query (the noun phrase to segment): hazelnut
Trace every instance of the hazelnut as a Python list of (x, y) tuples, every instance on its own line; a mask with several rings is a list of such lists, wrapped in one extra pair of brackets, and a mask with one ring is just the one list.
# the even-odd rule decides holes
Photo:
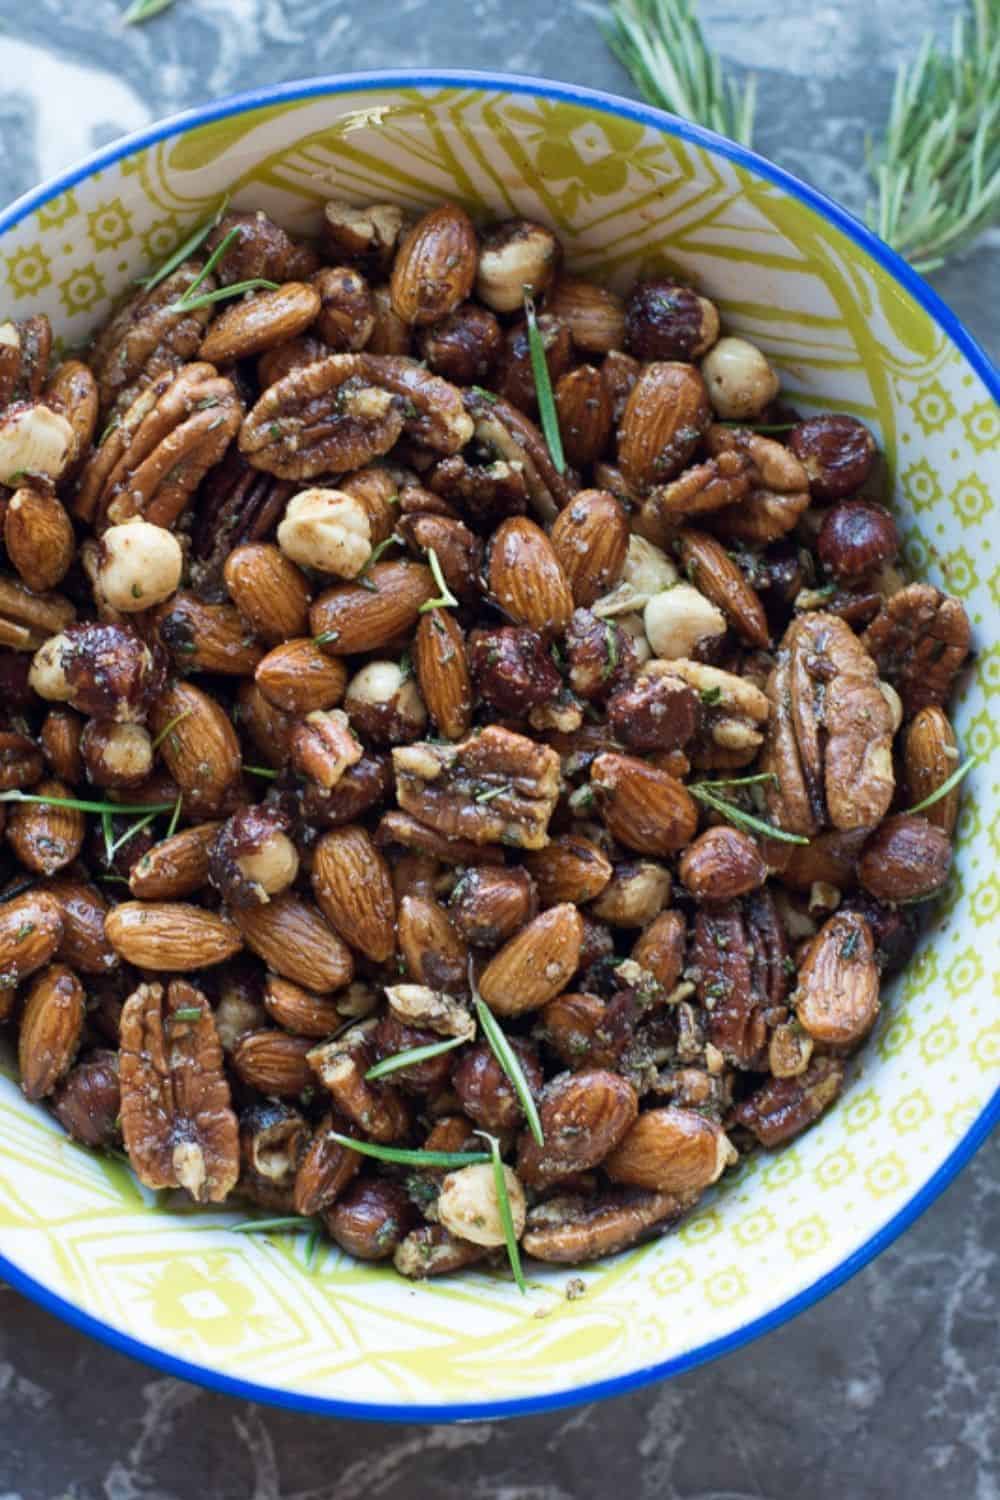
[[(499, 1246), (505, 1244), (505, 1235), (491, 1163), (479, 1163), (450, 1173), (445, 1177), (437, 1202), (437, 1210), (440, 1224), (451, 1233), (476, 1245)], [(519, 1239), (524, 1230), (526, 1217), (526, 1202), (520, 1180), (511, 1168), (504, 1166), (503, 1171), (515, 1236)]]
[(321, 308), (314, 325), (330, 349), (339, 352), (357, 351), (363, 349), (370, 339), (375, 323), (374, 304), (366, 279), (356, 270), (350, 267), (331, 267), (319, 271), (312, 281), (321, 299)]
[(277, 530), (277, 540), (282, 553), (296, 563), (347, 579), (355, 578), (363, 569), (371, 554), (371, 529), (367, 509), (357, 497), (336, 489), (315, 488), (302, 491), (290, 500)]
[(558, 695), (563, 684), (540, 634), (528, 627), (501, 627), (494, 630), (473, 630), (468, 641), (469, 663), (480, 696), (500, 713), (522, 718), (534, 707), (542, 705)]
[(141, 783), (152, 771), (154, 758), (151, 738), (144, 726), (134, 723), (118, 723), (113, 721), (92, 719), (85, 726), (80, 741), (80, 749), (88, 778), (93, 784), (103, 787), (125, 787)]
[(324, 204), (324, 221), (320, 232), (321, 244), (330, 259), (361, 260), (383, 271), (387, 269), (404, 225), (403, 209), (393, 204), (375, 204), (360, 208), (340, 200), (330, 199)]
[(811, 496), (816, 501), (829, 502), (843, 499), (859, 490), (867, 480), (873, 468), (877, 453), (875, 442), (868, 428), (855, 418), (845, 414), (831, 414), (813, 417), (797, 424), (789, 434), (789, 446), (804, 467), (808, 476)]
[(903, 903), (925, 900), (934, 895), (945, 883), (951, 863), (951, 843), (946, 834), (924, 817), (912, 814), (900, 814), (889, 818), (876, 829), (864, 847), (857, 865), (858, 879), (865, 890), (880, 901)]
[(763, 885), (767, 877), (767, 865), (755, 842), (744, 833), (731, 827), (719, 826), (707, 830), (691, 843), (683, 853), (678, 868), (679, 877), (695, 899), (725, 902), (738, 898)]
[(452, 920), (459, 933), (467, 942), (476, 947), (495, 948), (535, 917), (538, 907), (534, 883), (527, 870), (519, 867), (497, 867), (484, 866), (467, 870), (451, 892), (450, 907)]
[(349, 682), (345, 693), (344, 708), (353, 727), (379, 744), (396, 745), (408, 743), (420, 737), (427, 725), (427, 712), (414, 677), (406, 672), (393, 660), (369, 661)]
[(54, 701), (67, 701), (79, 711), (97, 718), (122, 722), (141, 719), (158, 686), (162, 675), (148, 647), (129, 626), (91, 622), (75, 625), (48, 640), (35, 654), (28, 680), (39, 696)]
[(823, 565), (840, 581), (851, 582), (895, 559), (899, 549), (899, 536), (894, 519), (885, 508), (869, 500), (855, 499), (836, 504), (825, 515), (817, 541), (817, 553)]
[(720, 323), (716, 306), (689, 288), (664, 279), (639, 282), (633, 289), (626, 304), (626, 336), (628, 350), (639, 360), (696, 360), (705, 355), (718, 339)]
[(182, 548), (174, 534), (164, 528), (139, 519), (133, 519), (125, 523), (109, 527), (100, 538), (95, 589), (112, 608), (122, 613), (141, 612), (171, 598), (180, 584), (183, 564)]
[(498, 320), (492, 312), (471, 302), (466, 302), (445, 318), (419, 331), (418, 350), (430, 369), (443, 378), (458, 385), (484, 384), (500, 354), (503, 338)]
[(577, 609), (572, 616), (564, 638), (569, 684), (573, 692), (591, 701), (602, 701), (621, 684), (630, 678), (636, 666), (631, 637), (614, 620), (602, 619), (587, 609)]
[(608, 704), (608, 718), (617, 739), (630, 748), (645, 752), (677, 749), (687, 743), (696, 732), (700, 719), (700, 702), (698, 693), (679, 677), (665, 675), (657, 677), (642, 677), (626, 685), (612, 696)]
[(480, 252), (475, 292), (480, 300), (497, 313), (509, 313), (522, 306), (526, 288), (536, 296), (542, 293), (552, 281), (560, 255), (559, 243), (554, 234), (542, 225), (525, 220), (513, 219), (497, 225), (484, 236)]
[(359, 1179), (349, 1185), (325, 1215), (326, 1224), (332, 1238), (342, 1250), (360, 1260), (376, 1261), (390, 1258), (416, 1220), (417, 1213), (403, 1185), (386, 1179)]
[(757, 416), (778, 394), (779, 380), (763, 353), (749, 341), (735, 337), (722, 337), (700, 363), (712, 408), (718, 417), (731, 420), (745, 420)]
[(613, 927), (634, 928), (648, 926), (669, 903), (671, 888), (670, 874), (664, 866), (655, 862), (642, 860), (617, 865), (611, 880), (599, 897), (590, 904), (590, 912)]
[[(465, 1051), (452, 1073), (452, 1084), (465, 1114), (487, 1130), (498, 1132), (513, 1129), (521, 1125), (524, 1118), (523, 1110), (515, 1090), (487, 1043), (480, 1041)], [(537, 1096), (544, 1082), (542, 1070), (534, 1048), (520, 1038), (511, 1039), (511, 1046), (517, 1057), (532, 1095)]]
[(37, 695), (48, 701), (58, 702), (67, 701), (71, 693), (63, 664), (63, 651), (68, 642), (65, 632), (51, 637), (35, 652), (29, 673), (29, 685)]
[(287, 832), (289, 819), (279, 808), (265, 805), (242, 808), (225, 822), (212, 843), (209, 858), (209, 875), (212, 883), (231, 905), (245, 907), (260, 905), (291, 885), (297, 877), (299, 866), (298, 853)]
[(52, 480), (61, 477), (74, 451), (74, 435), (68, 419), (42, 404), (25, 402), (9, 406), (0, 417), (0, 483), (17, 485), (16, 475), (44, 475)]
[[(521, 321), (507, 331), (495, 384), (500, 395), (524, 412), (533, 415), (538, 410), (537, 393), (532, 366), (527, 324)], [(549, 314), (542, 314), (537, 319), (537, 326), (541, 339), (551, 383), (554, 388), (569, 369), (572, 359), (572, 340), (568, 328)]]
[[(376, 1060), (381, 1061), (393, 1056), (438, 1042), (441, 1038), (435, 1031), (408, 1024), (392, 1013), (381, 1016), (373, 1032), (373, 1047)], [(435, 1092), (447, 1086), (453, 1058), (447, 1053), (442, 1053), (398, 1070), (393, 1076), (393, 1084), (406, 1092), (421, 1094)]]
[(679, 583), (673, 587), (652, 597), (646, 605), (643, 616), (645, 633), (655, 656), (662, 659), (673, 660), (691, 657), (699, 644), (710, 638), (723, 636), (727, 629), (725, 615), (692, 585)]

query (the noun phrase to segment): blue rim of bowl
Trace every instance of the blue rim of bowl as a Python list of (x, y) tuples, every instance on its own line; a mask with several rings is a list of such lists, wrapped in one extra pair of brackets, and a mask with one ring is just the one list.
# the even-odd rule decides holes
[[(748, 149), (663, 111), (605, 92), (531, 77), (462, 70), (388, 70), (340, 75), (283, 84), (234, 95), (201, 108), (188, 110), (120, 139), (15, 201), (0, 217), (0, 234), (95, 172), (172, 135), (270, 105), (381, 88), (455, 86), (524, 94), (584, 106), (642, 123), (718, 154), (770, 181), (832, 223), (887, 272), (928, 313), (969, 362), (995, 399), (1000, 400), (1000, 372), (958, 319), (921, 276), (862, 223), (822, 193)], [(610, 1379), (528, 1397), (476, 1402), (405, 1405), (351, 1402), (253, 1383), (185, 1360), (125, 1334), (56, 1294), (0, 1254), (0, 1277), (49, 1312), (114, 1349), (166, 1373), (236, 1397), (300, 1412), (360, 1420), (394, 1422), (448, 1422), (522, 1416), (620, 1395), (718, 1358), (781, 1326), (843, 1284), (888, 1246), (934, 1202), (1000, 1121), (999, 1087), (952, 1151), (930, 1179), (887, 1223), (837, 1266), (790, 1299), (730, 1333), (670, 1359)]]

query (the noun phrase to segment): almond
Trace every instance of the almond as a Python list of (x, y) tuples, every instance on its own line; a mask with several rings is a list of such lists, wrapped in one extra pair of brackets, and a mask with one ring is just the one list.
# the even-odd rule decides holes
[(332, 1204), (357, 1173), (362, 1163), (362, 1157), (332, 1138), (332, 1132), (351, 1135), (355, 1133), (353, 1125), (343, 1117), (330, 1113), (321, 1121), (299, 1166), (294, 1189), (294, 1206), (297, 1213), (309, 1215), (319, 1212)]
[(117, 906), (108, 913), (105, 923), (106, 934), (115, 951), (128, 962), (139, 968), (161, 971), (188, 972), (223, 962), (234, 955), (242, 945), (240, 934), (231, 922), (203, 908), (181, 902), (158, 902), (130, 901)]
[(310, 627), (326, 651), (336, 657), (377, 650), (412, 632), (418, 621), (421, 606), (438, 593), (430, 568), (408, 561), (376, 563), (366, 574), (363, 582), (344, 583), (324, 592), (313, 604), (309, 616)]
[(4, 542), (11, 562), (26, 586), (34, 592), (43, 593), (55, 587), (68, 572), (75, 550), (75, 537), (72, 524), (66, 511), (53, 493), (30, 487), (18, 488), (8, 501), (4, 519)]
[(316, 900), (325, 917), (352, 945), (375, 963), (386, 963), (395, 951), (395, 905), (389, 867), (361, 825), (350, 825), (328, 830), (314, 847), (311, 879)]
[(266, 1009), (279, 1026), (297, 1036), (318, 1039), (328, 1037), (340, 1027), (344, 1019), (332, 998), (313, 993), (290, 981), (270, 973), (265, 980), (263, 996)]
[(414, 643), (414, 665), (423, 699), (442, 736), (451, 740), (461, 739), (469, 730), (472, 712), (472, 686), (463, 631), (451, 613), (443, 609), (435, 609), (421, 616)]
[(224, 569), (225, 584), (236, 607), (263, 640), (271, 644), (307, 634), (310, 590), (304, 574), (276, 545), (269, 543), (247, 543), (235, 549), (227, 558)]
[(667, 994), (672, 991), (680, 979), (684, 967), (687, 935), (686, 922), (682, 913), (675, 911), (664, 911), (643, 930), (632, 949), (631, 958), (642, 967), (651, 973)]
[(0, 986), (14, 986), (50, 960), (56, 952), (64, 932), (64, 921), (60, 905), (52, 895), (33, 889), (0, 905)]
[(575, 605), (588, 608), (613, 589), (622, 576), (629, 544), (629, 526), (627, 514), (619, 501), (607, 490), (585, 490), (578, 493), (559, 514), (551, 529), (551, 542), (571, 587)]
[(76, 971), (85, 974), (103, 974), (118, 967), (120, 961), (105, 935), (105, 920), (109, 907), (102, 895), (92, 886), (81, 880), (64, 877), (47, 881), (43, 889), (58, 902), (63, 917), (63, 932), (55, 956)]
[(158, 696), (150, 709), (149, 722), (155, 736), (162, 736), (158, 750), (174, 782), (186, 794), (196, 795), (199, 807), (221, 806), (227, 792), (240, 775), (242, 760), (239, 741), (228, 717), (218, 701), (190, 683), (175, 681)]
[(811, 941), (798, 973), (798, 985), (791, 1002), (801, 1024), (815, 1041), (834, 1046), (853, 1046), (865, 1037), (874, 1023), (879, 1009), (879, 974), (875, 960), (872, 933), (867, 921), (853, 911), (833, 915)]
[(37, 975), (29, 990), (18, 1039), (18, 1055), (22, 1089), (29, 1099), (38, 1100), (51, 1093), (60, 1079), (68, 1072), (78, 1049), (85, 1016), (85, 995), (79, 979), (65, 964), (53, 964)]
[(469, 296), (475, 280), (478, 261), (478, 246), (474, 227), (468, 215), (458, 205), (445, 203), (426, 213), (402, 240), (393, 265), (390, 283), (392, 310), (407, 325), (434, 323), (452, 311)]
[(312, 711), (331, 709), (341, 702), (347, 682), (347, 670), (341, 660), (326, 653), (309, 636), (284, 642), (274, 647), (257, 666), (254, 675), (257, 686), (269, 702), (286, 713), (302, 716)]
[(609, 883), (613, 872), (612, 864), (594, 841), (581, 835), (570, 833), (556, 835), (544, 849), (525, 854), (525, 867), (534, 879), (542, 906), (549, 906), (567, 902), (581, 905), (599, 896)]
[(767, 647), (770, 637), (767, 619), (759, 597), (721, 543), (703, 532), (685, 529), (678, 536), (679, 554), (690, 582), (722, 611), (735, 631), (751, 645), (763, 649)]
[[(933, 794), (958, 767), (959, 759), (956, 737), (947, 716), (938, 705), (930, 705), (919, 710), (906, 729), (903, 752), (905, 776), (911, 802), (917, 804)], [(957, 786), (921, 814), (930, 822), (951, 838), (959, 810), (960, 790)]]
[(537, 1103), (544, 1141), (541, 1147), (525, 1129), (520, 1138), (517, 1159), (517, 1173), (527, 1185), (538, 1187), (599, 1165), (620, 1142), (635, 1122), (638, 1110), (637, 1094), (630, 1083), (620, 1075), (603, 1069), (588, 1069), (577, 1073), (560, 1075), (547, 1084)]
[(518, 867), (487, 867), (466, 870), (452, 892), (450, 900), (452, 919), (465, 939), (476, 947), (495, 948), (514, 934), (538, 913), (538, 901), (535, 883), (527, 869)]
[(673, 362), (653, 362), (644, 367), (627, 401), (618, 432), (618, 460), (626, 481), (641, 490), (663, 483), (677, 475), (689, 461), (710, 421), (710, 410), (706, 388), (700, 373), (691, 365)]
[(257, 752), (269, 766), (281, 768), (288, 763), (291, 753), (291, 743), (295, 720), (268, 700), (254, 681), (245, 680), (240, 683), (238, 693), (238, 719)]
[(349, 949), (325, 922), (317, 909), (293, 893), (285, 892), (262, 906), (234, 910), (233, 917), (249, 948), (278, 974), (306, 988), (320, 993), (339, 989), (349, 983), (353, 974), (353, 963)]
[[(19, 861), (29, 870), (38, 875), (52, 875), (76, 859), (81, 851), (86, 828), (84, 815), (79, 809), (45, 803), (25, 803), (11, 807), (8, 817), (6, 837)], [(34, 786), (32, 795), (60, 798), (72, 797), (71, 790), (59, 781), (49, 780)]]
[(698, 807), (681, 782), (667, 772), (657, 770), (633, 757), (607, 752), (596, 758), (591, 768), (591, 785), (595, 790), (603, 819), (611, 834), (628, 848), (644, 854), (663, 855), (674, 853), (689, 843), (698, 828)]
[(15, 578), (8, 576), (0, 578), (0, 646), (20, 651), (34, 651), (73, 622), (76, 612), (74, 606), (64, 596), (57, 593), (34, 594)]
[(538, 525), (524, 517), (512, 517), (502, 523), (493, 534), (489, 555), (488, 576), (490, 590), (496, 603), (514, 623), (529, 626), (547, 636), (562, 634), (574, 612), (573, 596), (565, 573), (551, 542)]
[(573, 467), (581, 469), (599, 459), (606, 450), (612, 431), (613, 416), (611, 399), (600, 372), (595, 366), (587, 364), (568, 371), (557, 380), (554, 393), (559, 426), (566, 457)]
[(221, 825), (217, 820), (187, 828), (153, 845), (133, 866), (128, 877), (132, 896), (146, 900), (175, 900), (198, 891), (208, 883), (210, 848)]
[(565, 988), (578, 966), (583, 930), (583, 921), (575, 906), (565, 902), (542, 913), (505, 944), (493, 958), (480, 976), (479, 990), (487, 1005), (499, 1016), (514, 1016), (540, 1007)]
[(257, 291), (251, 298), (231, 304), (214, 318), (202, 343), (198, 358), (220, 364), (253, 356), (295, 338), (313, 323), (322, 308), (320, 294), (314, 286), (292, 281), (272, 290)]
[(315, 1079), (306, 1058), (313, 1043), (307, 1037), (290, 1035), (277, 1029), (248, 1032), (238, 1040), (231, 1055), (232, 1065), (242, 1082), (268, 1096), (296, 1097), (314, 1085)]
[(469, 950), (445, 910), (436, 901), (413, 895), (406, 895), (399, 902), (398, 927), (399, 947), (410, 979), (433, 990), (454, 994), (464, 994), (468, 988)]
[(177, 670), (182, 673), (203, 672), (240, 677), (252, 676), (263, 654), (247, 622), (234, 605), (223, 603), (206, 603), (191, 592), (180, 591), (153, 613), (159, 637), (172, 657)]
[(767, 878), (768, 867), (756, 843), (744, 833), (731, 827), (721, 826), (708, 829), (686, 848), (679, 864), (678, 872), (683, 883), (697, 900), (727, 902), (763, 885)]
[(613, 350), (622, 351), (625, 340), (625, 305), (616, 293), (587, 280), (561, 276), (546, 295), (546, 310), (570, 328), (574, 345), (584, 353), (603, 355)]
[(879, 900), (895, 903), (906, 903), (928, 899), (941, 889), (947, 878), (951, 861), (951, 843), (946, 833), (921, 815), (899, 814), (889, 818), (877, 828), (866, 843), (858, 861), (857, 872), (862, 886)]
[(660, 1192), (685, 1193), (700, 1191), (715, 1181), (735, 1154), (722, 1128), (691, 1109), (667, 1107), (648, 1110), (641, 1114), (604, 1164), (609, 1177), (616, 1182)]
[[(39, 738), (46, 763), (58, 779), (71, 785), (76, 785), (84, 780), (83, 762), (80, 751), (80, 743), (85, 720), (71, 709), (53, 708), (47, 713), (42, 725)], [(4, 789), (19, 783), (8, 781), (5, 769), (0, 776)], [(8, 758), (3, 754), (2, 760), (5, 764)]]

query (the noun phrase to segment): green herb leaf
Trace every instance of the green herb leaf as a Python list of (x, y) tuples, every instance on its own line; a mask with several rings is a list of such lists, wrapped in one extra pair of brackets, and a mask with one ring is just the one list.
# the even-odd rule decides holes
[(160, 813), (154, 810), (138, 820), (128, 829), (107, 847), (107, 832), (105, 828), (105, 838), (109, 862), (113, 855), (135, 836), (151, 824)]
[(230, 1227), (231, 1232), (249, 1234), (279, 1232), (304, 1232), (313, 1230), (315, 1222), (309, 1217), (277, 1217), (268, 1219), (251, 1219), (242, 1221)]
[(529, 289), (525, 289), (524, 302), (530, 358), (539, 410), (542, 429), (553, 464), (559, 474), (563, 474), (566, 468), (556, 407), (548, 368), (544, 343), (538, 325), (533, 301)]
[(172, 814), (165, 837), (169, 839), (173, 836), (177, 828), (182, 810), (183, 794), (179, 793), (173, 808)]
[(23, 802), (67, 807), (98, 814), (120, 815), (157, 813), (171, 810), (174, 804), (169, 802), (165, 803), (130, 804), (88, 800), (27, 793), (15, 790), (0, 793), (0, 802)]
[(527, 1290), (521, 1265), (519, 1249), (505, 1176), (504, 1165), (500, 1154), (499, 1143), (496, 1138), (487, 1132), (475, 1132), (485, 1139), (489, 1146), (492, 1165), (494, 1182), (501, 1222), (503, 1228), (508, 1256), (515, 1282), (522, 1294), (526, 1294)]
[(451, 592), (445, 579), (435, 549), (431, 546), (427, 551), (428, 563), (435, 582), (440, 591), (440, 597), (426, 601), (420, 606), (419, 613), (425, 613), (438, 608), (450, 608), (459, 606), (459, 601)]
[(277, 779), (279, 775), (279, 771), (270, 768), (254, 765), (250, 765), (244, 764), (243, 770), (248, 773), (266, 779)]
[(150, 19), (168, 8), (173, 4), (175, 0), (134, 0), (122, 16), (122, 23), (126, 25), (140, 24)]
[(313, 637), (313, 643), (320, 647), (326, 644), (335, 642), (340, 637), (340, 630), (333, 629), (321, 633)]
[(802, 845), (808, 845), (809, 839), (788, 832), (749, 813), (719, 795), (714, 795), (710, 789), (714, 783), (701, 783), (688, 784), (687, 790), (693, 797), (731, 823), (780, 842)]
[(967, 759), (937, 788), (917, 804), (907, 810), (911, 814), (921, 813), (941, 800), (955, 787), (960, 783), (979, 761), (979, 756), (972, 756)]
[(478, 804), (485, 804), (490, 802), (500, 796), (511, 792), (511, 788), (509, 784), (501, 784), (476, 794), (473, 800)]
[(181, 1007), (172, 1012), (169, 1019), (173, 1021), (186, 1022), (195, 1022), (200, 1020), (202, 1016), (202, 1011), (200, 1007), (196, 1006)]
[[(196, 228), (161, 265), (155, 273), (140, 282), (147, 290), (151, 290), (169, 276), (185, 261), (192, 256), (218, 225), (228, 206), (229, 199), (227, 194), (222, 200), (214, 217)], [(100, 438), (101, 444), (112, 429), (118, 425), (118, 419), (114, 417)]]
[[(254, 278), (231, 284), (191, 298), (187, 293), (167, 310), (174, 312), (187, 312), (235, 298), (249, 292), (261, 290), (272, 291), (280, 289), (278, 283), (262, 278)], [(198, 280), (207, 274), (207, 270), (202, 272)], [(217, 249), (222, 249), (225, 244), (224, 240)]]
[(544, 1136), (537, 1108), (521, 1064), (508, 1039), (491, 1011), (481, 997), (477, 995), (475, 1001), (476, 1014), (482, 1031), (497, 1061), (511, 1083), (523, 1108), (530, 1132), (539, 1146), (544, 1145)]
[(715, 706), (721, 701), (722, 695), (722, 689), (718, 686), (713, 686), (700, 690), (700, 698), (702, 703), (706, 706)]
[(482, 1152), (446, 1152), (415, 1150), (392, 1147), (353, 1138), (330, 1130), (327, 1137), (360, 1154), (385, 1162), (422, 1168), (457, 1168), (489, 1161), (489, 1154)]
[(305, 1269), (310, 1272), (314, 1269), (322, 1241), (322, 1236), (318, 1228), (313, 1228), (306, 1243), (304, 1255)]
[(386, 1058), (369, 1068), (364, 1075), (367, 1080), (375, 1080), (450, 1051), (461, 1045), (466, 1038), (454, 1037), (437, 1043), (428, 1044), (405, 1050)]
[(367, 560), (353, 581), (372, 591), (377, 591), (377, 585), (367, 576), (372, 568), (391, 545), (402, 545), (402, 539), (393, 532), (391, 535), (373, 547)]
[(168, 722), (152, 741), (152, 749), (155, 751), (174, 728), (192, 713), (192, 709), (185, 709)]

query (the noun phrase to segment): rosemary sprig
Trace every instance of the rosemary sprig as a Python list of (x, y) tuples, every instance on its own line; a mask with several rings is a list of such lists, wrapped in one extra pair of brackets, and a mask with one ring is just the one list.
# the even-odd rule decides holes
[(917, 804), (907, 810), (911, 814), (921, 813), (941, 800), (951, 792), (979, 762), (979, 756), (971, 756), (964, 761), (942, 784)]
[(533, 299), (528, 288), (524, 289), (524, 303), (530, 358), (542, 429), (553, 464), (559, 474), (563, 474), (566, 468), (556, 407), (548, 368), (544, 343), (537, 321)]
[(134, 0), (122, 16), (122, 24), (127, 25), (139, 24), (148, 20), (170, 7), (175, 0)]
[(165, 837), (167, 839), (171, 838), (176, 831), (179, 821), (181, 813), (183, 800), (183, 793), (179, 793), (173, 807), (172, 815), (168, 825)]
[(459, 607), (459, 601), (451, 592), (443, 574), (437, 554), (434, 548), (430, 546), (427, 550), (428, 563), (435, 582), (440, 591), (439, 597), (425, 601), (419, 608), (419, 613), (425, 613), (437, 608), (455, 608)]
[(441, 1168), (456, 1169), (473, 1164), (489, 1162), (490, 1158), (486, 1152), (442, 1152), (398, 1148), (360, 1140), (330, 1130), (329, 1138), (358, 1153), (382, 1161), (421, 1168)]
[(167, 310), (173, 313), (184, 313), (241, 295), (246, 292), (263, 289), (278, 290), (278, 284), (262, 278), (253, 278), (199, 294), (198, 289), (211, 274), (239, 234), (239, 228), (234, 226), (214, 249), (197, 275), (181, 296)]
[(340, 630), (332, 629), (323, 632), (313, 637), (313, 644), (321, 647), (326, 644), (335, 642), (340, 637)]
[(314, 1228), (310, 1233), (306, 1243), (304, 1255), (305, 1269), (310, 1272), (314, 1269), (322, 1241), (322, 1236), (318, 1228)]
[(107, 832), (105, 832), (108, 860), (110, 861), (121, 848), (136, 835), (141, 832), (147, 827), (160, 815), (156, 810), (138, 819), (135, 823), (116, 839), (112, 840), (111, 844), (107, 847)]
[(368, 1080), (375, 1080), (455, 1049), (465, 1041), (465, 1037), (453, 1037), (437, 1043), (432, 1043), (404, 1050), (380, 1061), (367, 1070), (364, 1076)]
[(715, 783), (697, 782), (688, 785), (687, 789), (693, 797), (731, 823), (777, 841), (807, 846), (809, 840), (802, 836), (790, 833), (747, 812), (721, 795), (715, 795), (712, 790)]
[(187, 708), (170, 720), (156, 736), (152, 742), (152, 749), (155, 751), (166, 738), (171, 731), (182, 721), (191, 715), (192, 710)]
[(897, 72), (888, 126), (882, 143), (869, 150), (869, 164), (877, 189), (877, 201), (868, 207), (869, 224), (920, 271), (930, 271), (1000, 218), (1000, 0), (973, 0), (971, 36), (966, 15), (954, 19), (949, 49), (940, 51), (931, 33), (924, 36), (914, 61)]
[(481, 997), (477, 995), (475, 1001), (476, 1014), (482, 1031), (497, 1061), (513, 1086), (523, 1109), (531, 1134), (539, 1145), (544, 1145), (544, 1135), (536, 1105), (520, 1062), (509, 1041), (496, 1019)]
[(243, 770), (248, 773), (266, 779), (277, 779), (280, 773), (274, 769), (255, 765), (244, 764)]
[(704, 36), (691, 0), (612, 0), (610, 24), (603, 28), (610, 48), (626, 68), (638, 89), (650, 103), (703, 125), (747, 146), (752, 142), (755, 101), (755, 81), (751, 76), (742, 89), (728, 76)]
[[(161, 265), (158, 269), (147, 278), (141, 279), (140, 284), (150, 291), (170, 275), (186, 260), (193, 255), (218, 225), (228, 206), (229, 198), (227, 194), (222, 200), (213, 218), (196, 228)], [(113, 427), (118, 425), (118, 419), (114, 418), (101, 436), (99, 447)]]
[(72, 808), (86, 812), (111, 815), (144, 815), (148, 813), (154, 814), (170, 810), (175, 805), (171, 802), (161, 803), (131, 804), (60, 797), (47, 795), (26, 793), (18, 790), (12, 790), (0, 793), (0, 802), (24, 802)]
[(369, 577), (370, 571), (390, 546), (397, 545), (402, 545), (402, 540), (394, 531), (391, 535), (373, 547), (368, 558), (360, 571), (356, 576), (354, 581), (369, 591), (377, 592), (377, 584)]
[(314, 1221), (309, 1217), (276, 1217), (267, 1219), (251, 1219), (242, 1221), (230, 1227), (231, 1232), (248, 1234), (278, 1232), (311, 1232), (314, 1228)]
[(513, 1216), (506, 1182), (504, 1165), (500, 1153), (499, 1143), (494, 1136), (484, 1131), (475, 1132), (488, 1142), (490, 1152), (489, 1159), (492, 1164), (494, 1184), (498, 1202), (498, 1207), (505, 1238), (507, 1253), (514, 1279), (522, 1294), (526, 1294), (527, 1289), (522, 1270), (518, 1243), (513, 1221)]

